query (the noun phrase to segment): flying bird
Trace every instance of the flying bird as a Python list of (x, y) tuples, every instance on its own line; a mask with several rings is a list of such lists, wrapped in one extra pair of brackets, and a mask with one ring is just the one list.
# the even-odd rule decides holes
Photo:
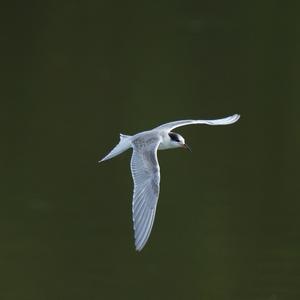
[(241, 116), (237, 114), (225, 118), (212, 120), (183, 120), (166, 123), (151, 130), (138, 133), (132, 136), (121, 134), (119, 144), (113, 148), (111, 152), (98, 162), (102, 162), (120, 154), (130, 148), (133, 148), (130, 166), (134, 184), (134, 188), (132, 206), (135, 246), (137, 251), (141, 251), (145, 245), (150, 235), (154, 221), (157, 204), (159, 196), (160, 182), (160, 169), (157, 156), (157, 150), (177, 148), (185, 148), (190, 150), (189, 146), (185, 143), (185, 139), (179, 134), (171, 131), (178, 127), (195, 124), (218, 125), (228, 125), (236, 122)]

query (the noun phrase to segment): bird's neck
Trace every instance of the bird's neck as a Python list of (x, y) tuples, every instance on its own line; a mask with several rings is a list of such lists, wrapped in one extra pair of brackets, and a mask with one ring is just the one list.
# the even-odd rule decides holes
[(158, 149), (159, 150), (164, 150), (168, 149), (177, 148), (178, 146), (170, 140), (169, 136), (164, 136), (166, 137), (163, 137), (162, 141), (159, 146)]

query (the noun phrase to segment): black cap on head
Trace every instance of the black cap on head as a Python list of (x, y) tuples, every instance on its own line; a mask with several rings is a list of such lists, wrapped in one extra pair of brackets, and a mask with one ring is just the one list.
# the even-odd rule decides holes
[(170, 132), (169, 135), (171, 140), (176, 142), (180, 142), (180, 139), (178, 134), (173, 132)]

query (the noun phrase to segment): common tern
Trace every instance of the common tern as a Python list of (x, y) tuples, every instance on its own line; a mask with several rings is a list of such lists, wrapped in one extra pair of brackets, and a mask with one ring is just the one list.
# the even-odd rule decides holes
[(108, 153), (100, 162), (110, 159), (120, 154), (130, 148), (133, 148), (130, 166), (134, 184), (134, 188), (132, 206), (135, 246), (137, 251), (141, 251), (145, 245), (151, 232), (155, 216), (156, 209), (159, 196), (160, 182), (160, 169), (157, 156), (157, 150), (177, 148), (185, 148), (190, 150), (183, 137), (177, 133), (171, 131), (174, 129), (183, 126), (196, 124), (219, 125), (228, 125), (236, 122), (241, 116), (236, 114), (225, 118), (212, 120), (183, 120), (167, 123), (150, 130), (139, 133), (132, 136), (121, 134), (119, 144)]

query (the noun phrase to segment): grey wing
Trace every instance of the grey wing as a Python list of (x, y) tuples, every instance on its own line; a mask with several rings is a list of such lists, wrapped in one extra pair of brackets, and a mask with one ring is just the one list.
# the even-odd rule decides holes
[(137, 251), (141, 251), (145, 245), (150, 235), (155, 217), (156, 207), (159, 195), (160, 170), (157, 158), (157, 150), (160, 140), (158, 139), (152, 140), (151, 144), (145, 145), (138, 144), (133, 143), (133, 152), (131, 160), (131, 170), (134, 183), (134, 190), (132, 207), (134, 228), (135, 246)]
[(228, 125), (236, 122), (240, 117), (240, 115), (236, 114), (225, 118), (220, 119), (208, 120), (186, 120), (176, 121), (164, 124), (154, 129), (157, 129), (166, 130), (170, 131), (175, 128), (188, 125), (197, 124), (217, 125)]

